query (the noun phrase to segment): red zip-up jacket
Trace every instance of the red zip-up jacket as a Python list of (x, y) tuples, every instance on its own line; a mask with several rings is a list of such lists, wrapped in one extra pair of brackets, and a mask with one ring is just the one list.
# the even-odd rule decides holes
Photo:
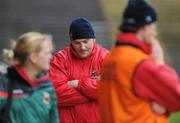
[[(64, 49), (56, 53), (51, 62), (50, 75), (57, 94), (58, 100), (58, 107), (61, 120), (60, 122), (63, 123), (99, 123), (100, 121), (99, 114), (99, 110), (97, 106), (97, 88), (99, 81), (94, 79), (93, 80), (93, 76), (98, 76), (100, 73), (100, 69), (103, 61), (108, 52), (109, 51), (95, 44), (94, 45), (93, 50), (91, 55), (89, 57), (81, 59), (81, 58), (76, 57), (73, 50), (71, 46)], [(78, 87), (76, 88), (68, 87), (67, 85), (67, 81), (74, 80), (76, 79), (79, 80)]]

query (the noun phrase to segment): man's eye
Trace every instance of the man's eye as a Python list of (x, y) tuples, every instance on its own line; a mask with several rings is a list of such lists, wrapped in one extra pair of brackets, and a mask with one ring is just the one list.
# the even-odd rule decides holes
[(88, 40), (82, 42), (85, 44), (89, 43), (88, 42)]

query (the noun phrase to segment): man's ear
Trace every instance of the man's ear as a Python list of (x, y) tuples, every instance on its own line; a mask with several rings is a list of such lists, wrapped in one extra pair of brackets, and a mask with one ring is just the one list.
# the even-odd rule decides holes
[(96, 39), (93, 39), (94, 42), (96, 42)]
[(146, 27), (144, 26), (143, 26), (139, 28), (137, 32), (138, 34), (139, 32), (142, 36), (144, 32)]

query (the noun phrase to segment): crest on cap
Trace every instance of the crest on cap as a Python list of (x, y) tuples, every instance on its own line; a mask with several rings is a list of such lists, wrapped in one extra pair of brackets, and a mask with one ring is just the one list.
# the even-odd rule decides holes
[(157, 21), (156, 12), (153, 6), (150, 5), (147, 1), (148, 0), (129, 0), (127, 5), (124, 11), (122, 21), (123, 19), (122, 24), (131, 26), (132, 27), (140, 27), (144, 25), (152, 23)]

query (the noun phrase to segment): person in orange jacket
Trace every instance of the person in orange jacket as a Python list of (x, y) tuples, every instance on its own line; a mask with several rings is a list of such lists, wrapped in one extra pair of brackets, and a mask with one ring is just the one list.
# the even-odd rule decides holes
[[(119, 28), (121, 32), (117, 36), (116, 43), (112, 50), (110, 55), (105, 60), (102, 69), (102, 73), (100, 85), (99, 90), (99, 102), (101, 111), (101, 115), (102, 123), (168, 123), (168, 114), (172, 112), (180, 111), (180, 85), (179, 78), (175, 70), (166, 64), (165, 65), (163, 51), (161, 47), (157, 38), (156, 39), (157, 33), (156, 29), (157, 15), (155, 9), (149, 4), (144, 0), (129, 0), (128, 4), (124, 11), (123, 15), (122, 22)], [(162, 110), (166, 112), (159, 114), (156, 112), (156, 108), (162, 105), (163, 106)]]
[(58, 107), (61, 120), (61, 123), (100, 123), (99, 110), (97, 103), (98, 103), (97, 94), (97, 88), (99, 84), (101, 65), (109, 51), (96, 44), (95, 31), (90, 23), (85, 17), (80, 17), (73, 20), (70, 26), (69, 34), (70, 38), (70, 46), (63, 49), (57, 52), (54, 56), (51, 62), (50, 75), (54, 85), (57, 94), (58, 100)]

